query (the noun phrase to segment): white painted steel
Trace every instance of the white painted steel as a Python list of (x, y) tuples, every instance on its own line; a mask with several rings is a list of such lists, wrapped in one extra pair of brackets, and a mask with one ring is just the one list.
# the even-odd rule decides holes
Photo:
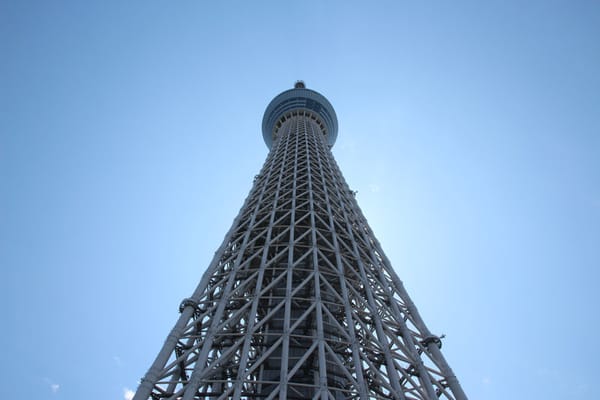
[(193, 295), (182, 303), (181, 315), (152, 366), (142, 381), (133, 399), (312, 399), (331, 400), (354, 399), (467, 399), (438, 346), (439, 339), (431, 335), (371, 231), (333, 157), (321, 122), (308, 109), (286, 110), (286, 118), (274, 118), (281, 122), (267, 159), (244, 205)]

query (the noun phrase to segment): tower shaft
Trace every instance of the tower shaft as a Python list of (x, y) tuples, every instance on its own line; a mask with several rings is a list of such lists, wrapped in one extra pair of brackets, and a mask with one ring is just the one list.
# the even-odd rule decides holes
[[(330, 150), (337, 130), (318, 107), (310, 105), (279, 110), (273, 122), (271, 150), (241, 210), (194, 293), (180, 305), (180, 317), (151, 368), (142, 380), (134, 399), (322, 399), (467, 399), (440, 351), (441, 341), (428, 331), (369, 227), (339, 169)], [(290, 91), (294, 95), (305, 91), (297, 88)]]

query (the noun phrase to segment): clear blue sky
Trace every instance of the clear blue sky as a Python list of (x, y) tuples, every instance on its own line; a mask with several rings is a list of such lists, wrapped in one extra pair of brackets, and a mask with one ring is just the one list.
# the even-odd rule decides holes
[(443, 350), (471, 399), (586, 399), (597, 398), (600, 254), (600, 3), (593, 1), (385, 1), (223, 2), (185, 1), (4, 1), (0, 1), (0, 248), (3, 362), (0, 381), (10, 399), (123, 399), (145, 373), (177, 317), (179, 302), (190, 294), (237, 213), (267, 153), (259, 130), (263, 111), (271, 99), (299, 79), (328, 98), (337, 111), (340, 129), (333, 151), (368, 220), (433, 333), (446, 333)]

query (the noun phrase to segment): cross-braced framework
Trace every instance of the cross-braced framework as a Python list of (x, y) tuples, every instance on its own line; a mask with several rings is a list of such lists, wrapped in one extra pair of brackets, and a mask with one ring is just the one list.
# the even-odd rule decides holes
[(353, 399), (467, 399), (440, 351), (440, 338), (431, 334), (420, 317), (363, 216), (330, 151), (338, 129), (333, 110), (324, 97), (299, 85), (276, 98), (268, 109), (275, 113), (267, 124), (267, 141), (272, 140), (271, 150), (238, 216), (194, 293), (180, 304), (180, 317), (151, 368), (142, 380), (134, 399), (311, 399), (330, 400)]

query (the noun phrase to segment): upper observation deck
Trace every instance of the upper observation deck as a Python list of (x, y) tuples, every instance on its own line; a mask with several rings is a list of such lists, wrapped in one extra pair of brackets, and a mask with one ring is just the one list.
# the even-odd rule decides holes
[(271, 101), (267, 107), (263, 117), (262, 126), (263, 137), (267, 146), (271, 148), (273, 141), (284, 121), (288, 119), (292, 116), (302, 112), (312, 117), (320, 126), (330, 146), (333, 146), (337, 138), (338, 124), (336, 114), (331, 104), (324, 96), (317, 92), (306, 88), (304, 82), (298, 81), (292, 89), (283, 92), (278, 95)]

